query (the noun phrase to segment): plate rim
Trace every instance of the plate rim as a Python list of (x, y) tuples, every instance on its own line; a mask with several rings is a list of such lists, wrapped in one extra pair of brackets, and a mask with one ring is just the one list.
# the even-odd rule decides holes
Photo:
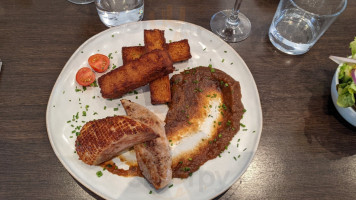
[(257, 92), (256, 98), (257, 96), (256, 102), (258, 102), (258, 115), (257, 117), (261, 120), (255, 120), (260, 122), (258, 128), (259, 128), (256, 132), (258, 136), (250, 158), (243, 168), (240, 175), (233, 179), (231, 183), (227, 184), (212, 198), (216, 198), (218, 196), (222, 194), (230, 188), (233, 184), (237, 182), (246, 171), (254, 159), (258, 148), (262, 133), (263, 125), (263, 116), (261, 103), (259, 94), (256, 82), (249, 68), (245, 62), (235, 49), (232, 48), (231, 45), (209, 30), (199, 25), (188, 22), (177, 20), (144, 20), (146, 21), (132, 22), (120, 25), (121, 26), (111, 27), (96, 34), (87, 39), (84, 43), (80, 44), (65, 64), (58, 76), (55, 83), (52, 88), (47, 104), (46, 113), (46, 123), (47, 135), (50, 142), (52, 148), (56, 156), (61, 163), (65, 168), (70, 175), (75, 178), (78, 182), (97, 195), (106, 199), (111, 199), (105, 194), (101, 190), (97, 190), (86, 183), (73, 172), (66, 164), (64, 160), (55, 146), (52, 136), (50, 133), (49, 121), (50, 107), (50, 101), (51, 103), (53, 98), (52, 94), (59, 83), (59, 79), (62, 74), (67, 67), (68, 63), (69, 63), (74, 59), (75, 55), (79, 52), (81, 48), (101, 35), (111, 31), (114, 29), (118, 29), (125, 26), (130, 26), (131, 24), (144, 23), (150, 23), (154, 22), (158, 24), (175, 23), (192, 26), (210, 32), (216, 37), (214, 38), (219, 40), (225, 44), (242, 63), (246, 69), (250, 77), (252, 77), (253, 86)]

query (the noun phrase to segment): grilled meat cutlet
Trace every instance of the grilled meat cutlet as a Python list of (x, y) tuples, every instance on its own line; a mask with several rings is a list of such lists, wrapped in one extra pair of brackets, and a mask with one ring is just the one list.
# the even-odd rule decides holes
[(152, 140), (148, 141), (144, 143), (135, 145), (134, 147), (136, 154), (137, 161), (140, 169), (145, 178), (157, 189), (161, 189), (169, 184), (172, 178), (172, 167), (171, 169), (172, 161), (171, 154), (168, 140), (167, 139), (164, 125), (166, 124), (161, 120), (153, 113), (146, 108), (138, 104), (131, 102), (127, 100), (121, 100), (122, 105), (129, 116), (147, 125), (152, 128), (155, 132), (159, 134), (160, 136)]
[(160, 134), (155, 132), (154, 130), (145, 124), (126, 116), (114, 116), (88, 122), (81, 128), (80, 134), (77, 138), (75, 143), (76, 151), (80, 160), (89, 165), (97, 165), (109, 160), (118, 155), (120, 152), (137, 144), (157, 138)]
[(99, 84), (101, 91), (102, 96), (105, 98), (119, 98), (130, 91), (147, 84), (170, 73), (172, 73), (174, 69), (173, 64), (167, 51), (161, 50), (155, 50), (145, 54), (138, 59), (131, 62), (129, 62), (122, 66), (109, 72), (98, 79)]

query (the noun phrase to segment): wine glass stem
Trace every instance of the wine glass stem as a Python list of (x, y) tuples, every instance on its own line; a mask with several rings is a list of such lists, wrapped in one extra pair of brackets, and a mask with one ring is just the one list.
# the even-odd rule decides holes
[(231, 25), (236, 25), (234, 26), (238, 25), (239, 21), (238, 15), (239, 11), (242, 1), (243, 0), (236, 0), (234, 6), (234, 7), (227, 21), (227, 23)]

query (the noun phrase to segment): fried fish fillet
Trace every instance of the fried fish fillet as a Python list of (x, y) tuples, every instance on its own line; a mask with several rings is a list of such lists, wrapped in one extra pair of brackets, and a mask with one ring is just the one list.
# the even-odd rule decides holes
[(145, 178), (157, 189), (163, 188), (171, 182), (172, 178), (172, 159), (168, 140), (167, 139), (164, 125), (166, 124), (161, 120), (153, 113), (146, 108), (138, 104), (131, 102), (127, 100), (120, 100), (127, 114), (134, 119), (139, 121), (147, 125), (153, 129), (157, 134), (161, 135), (155, 139), (148, 141), (144, 143), (135, 145), (134, 147), (136, 154), (136, 158), (140, 169)]
[(101, 91), (102, 96), (105, 98), (120, 98), (125, 94), (141, 86), (143, 86), (157, 79), (172, 73), (174, 69), (173, 64), (167, 51), (161, 50), (155, 50), (145, 54), (138, 59), (128, 63), (100, 77), (98, 80)]
[[(167, 45), (167, 49), (170, 56), (173, 62), (173, 63), (180, 62), (190, 59), (192, 57), (190, 51), (190, 47), (187, 39), (186, 39), (175, 42), (169, 43)], [(122, 47), (122, 57), (124, 65), (128, 62), (135, 60), (139, 58), (144, 54), (145, 54), (146, 50), (144, 46), (132, 46), (130, 47)]]
[(114, 116), (88, 122), (81, 128), (80, 134), (77, 138), (75, 143), (76, 151), (80, 160), (89, 165), (97, 165), (109, 160), (118, 155), (118, 153), (137, 144), (157, 138), (160, 134), (155, 132), (153, 129), (146, 125), (129, 117), (123, 116)]

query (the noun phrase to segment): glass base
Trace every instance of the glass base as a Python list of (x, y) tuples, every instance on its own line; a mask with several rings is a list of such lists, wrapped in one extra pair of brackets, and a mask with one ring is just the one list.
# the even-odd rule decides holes
[(274, 26), (273, 24), (272, 24), (269, 30), (269, 34), (268, 32), (270, 42), (279, 50), (284, 53), (291, 55), (300, 55), (305, 53), (309, 51), (312, 46), (313, 46), (315, 42), (313, 44), (312, 42), (304, 44), (299, 43), (295, 43), (286, 39), (287, 38), (282, 37), (281, 35)]
[(238, 13), (239, 22), (234, 24), (228, 22), (228, 21), (230, 14), (231, 16), (232, 10), (223, 10), (213, 15), (211, 19), (210, 24), (212, 31), (218, 35), (224, 40), (228, 42), (237, 42), (241, 41), (245, 39), (249, 36), (251, 29), (251, 24), (249, 20), (244, 14), (240, 13)]
[(93, 2), (96, 0), (67, 0), (70, 2), (76, 4), (88, 4)]

